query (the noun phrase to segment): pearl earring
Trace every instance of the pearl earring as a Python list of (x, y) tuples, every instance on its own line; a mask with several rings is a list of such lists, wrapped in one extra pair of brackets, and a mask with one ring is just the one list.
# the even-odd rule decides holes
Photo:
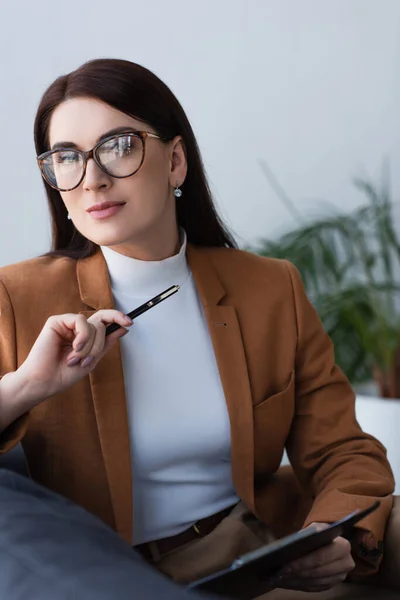
[(178, 182), (177, 181), (176, 186), (174, 192), (175, 197), (177, 198), (181, 197), (183, 192), (182, 191), (179, 186)]
[(68, 212), (67, 219), (70, 220), (71, 220), (71, 217), (69, 213)]

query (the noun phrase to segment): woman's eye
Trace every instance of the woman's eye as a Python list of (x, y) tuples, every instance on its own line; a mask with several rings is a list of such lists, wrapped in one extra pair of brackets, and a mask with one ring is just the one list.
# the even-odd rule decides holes
[(129, 136), (125, 136), (127, 137), (122, 137), (111, 140), (103, 145), (101, 149), (102, 153), (112, 153), (118, 156), (122, 157), (128, 155), (133, 151), (134, 151), (137, 144), (136, 138)]
[(127, 154), (131, 151), (131, 144), (129, 139), (124, 139), (116, 142), (114, 144), (113, 150), (121, 156), (123, 156)]
[(125, 152), (130, 150), (131, 149), (131, 145), (130, 141), (125, 141), (127, 142), (123, 142), (120, 147), (122, 152)]
[(79, 161), (79, 156), (77, 153), (73, 152), (64, 152), (60, 153), (56, 153), (56, 162), (59, 164), (71, 164)]

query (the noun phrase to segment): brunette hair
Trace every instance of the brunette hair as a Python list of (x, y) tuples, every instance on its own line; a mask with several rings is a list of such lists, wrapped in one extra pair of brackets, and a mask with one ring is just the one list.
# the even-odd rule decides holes
[[(182, 186), (184, 197), (176, 199), (177, 220), (179, 225), (185, 229), (189, 243), (200, 246), (217, 246), (236, 247), (236, 242), (220, 218), (214, 205), (204, 169), (199, 149), (192, 128), (182, 107), (170, 89), (154, 74), (142, 66), (128, 61), (115, 59), (95, 59), (84, 64), (76, 70), (55, 80), (45, 92), (38, 107), (34, 125), (34, 136), (37, 156), (49, 150), (49, 126), (52, 114), (56, 107), (69, 98), (88, 97), (100, 100), (124, 113), (147, 123), (152, 126), (159, 135), (169, 139), (177, 135), (182, 136), (186, 150), (188, 166), (187, 176)], [(84, 258), (95, 253), (97, 245), (82, 235), (67, 218), (67, 212), (59, 192), (44, 182), (52, 219), (52, 250), (49, 254), (67, 256), (73, 258)]]

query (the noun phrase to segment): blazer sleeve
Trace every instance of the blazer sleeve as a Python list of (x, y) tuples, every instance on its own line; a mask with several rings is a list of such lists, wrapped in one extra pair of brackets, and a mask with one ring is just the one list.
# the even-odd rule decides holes
[[(15, 371), (17, 367), (16, 330), (15, 323), (14, 314), (11, 301), (5, 285), (0, 280), (0, 379), (7, 373)], [(19, 443), (24, 436), (27, 428), (28, 420), (28, 415), (24, 414), (0, 434), (0, 454), (4, 453), (10, 450)]]
[(295, 386), (296, 406), (295, 415), (286, 445), (288, 456), (302, 487), (311, 491), (314, 502), (303, 526), (316, 522), (332, 522), (357, 509), (368, 508), (376, 499), (382, 503), (377, 510), (359, 523), (353, 547), (357, 574), (367, 574), (377, 570), (382, 554), (384, 531), (392, 507), (394, 480), (383, 445), (374, 438), (361, 430), (355, 415), (355, 395), (347, 379), (335, 363), (333, 344), (323, 328), (321, 321), (308, 299), (298, 271), (292, 264), (287, 263), (291, 281), (297, 322), (296, 375)]

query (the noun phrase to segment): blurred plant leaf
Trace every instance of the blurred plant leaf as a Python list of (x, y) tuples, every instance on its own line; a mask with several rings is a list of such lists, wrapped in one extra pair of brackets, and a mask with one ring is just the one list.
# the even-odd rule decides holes
[[(291, 261), (300, 270), (306, 290), (335, 346), (336, 360), (351, 381), (357, 383), (370, 379), (374, 368), (378, 367), (383, 372), (388, 372), (393, 366), (400, 339), (400, 316), (398, 307), (400, 263), (400, 243), (396, 230), (387, 172), (380, 188), (368, 181), (356, 179), (354, 183), (366, 198), (366, 203), (349, 213), (339, 211), (310, 220), (297, 219), (297, 225), (275, 240), (264, 240), (253, 250), (262, 255)], [(271, 172), (263, 168), (275, 190), (294, 216), (294, 203), (272, 177)]]

